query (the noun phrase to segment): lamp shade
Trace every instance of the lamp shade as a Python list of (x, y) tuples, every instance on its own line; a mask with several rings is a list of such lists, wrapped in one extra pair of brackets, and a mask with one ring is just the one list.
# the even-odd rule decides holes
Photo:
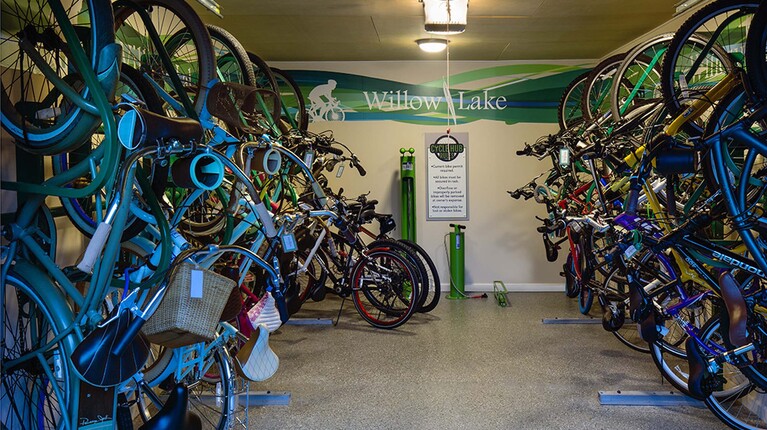
[(430, 38), (425, 39), (421, 39), (415, 40), (421, 50), (425, 52), (431, 53), (435, 53), (443, 51), (447, 48), (448, 40), (444, 39)]
[(423, 0), (425, 19), (425, 31), (436, 34), (457, 34), (461, 33), (465, 30), (467, 22), (468, 4), (468, 0)]

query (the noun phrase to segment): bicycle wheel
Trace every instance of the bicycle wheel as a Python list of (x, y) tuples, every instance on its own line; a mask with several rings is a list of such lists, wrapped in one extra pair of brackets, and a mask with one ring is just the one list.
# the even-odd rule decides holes
[(210, 35), (216, 60), (217, 70), (217, 78), (224, 82), (231, 82), (251, 86), (256, 86), (256, 78), (247, 53), (242, 45), (231, 33), (220, 27), (209, 24), (207, 24), (207, 28)]
[(384, 249), (371, 249), (357, 262), (351, 273), (351, 279), (352, 296), (355, 307), (364, 320), (376, 328), (393, 329), (405, 323), (417, 308), (418, 301), (417, 292), (417, 279), (414, 268), (399, 253)]
[(405, 239), (400, 239), (399, 241), (406, 244), (412, 248), (420, 259), (426, 268), (426, 273), (427, 281), (423, 293), (424, 295), (423, 302), (418, 311), (424, 313), (432, 311), (436, 307), (439, 302), (441, 291), (441, 285), (438, 271), (433, 261), (425, 249), (415, 242)]
[[(162, 113), (162, 103), (154, 90), (141, 73), (127, 65), (122, 65), (116, 92), (118, 96), (127, 95), (142, 101), (146, 104), (147, 109), (155, 113)], [(97, 225), (95, 212), (98, 208), (96, 195), (82, 198), (61, 198), (60, 200), (67, 216), (75, 227), (86, 236), (91, 237)], [(91, 146), (83, 147), (57, 157), (52, 165), (54, 173), (59, 174), (87, 158), (91, 149), (100, 145), (103, 140), (103, 134), (96, 132), (91, 139)], [(152, 162), (148, 157), (139, 162), (151, 178), (152, 188), (158, 196), (163, 192), (167, 181), (168, 168)], [(146, 227), (147, 222), (136, 216), (130, 215), (126, 223), (121, 239), (125, 241), (137, 235)], [(136, 202), (135, 208), (146, 208), (142, 201), (140, 189), (136, 188), (133, 198)], [(103, 190), (98, 196), (103, 203), (106, 196)], [(81, 182), (87, 184), (91, 178), (83, 177)], [(78, 186), (80, 180), (75, 180), (72, 186)]]
[[(284, 255), (280, 262), (280, 269), (285, 279), (285, 297), (289, 315), (294, 315), (309, 298), (313, 292), (319, 288), (323, 288), (327, 275), (326, 268), (328, 264), (323, 261), (324, 257), (317, 252), (308, 262), (309, 254), (316, 238), (309, 236), (300, 241), (298, 250)], [(304, 271), (299, 270), (305, 265)]]
[[(762, 429), (767, 428), (767, 421), (759, 411), (763, 410), (764, 405), (767, 401), (764, 391), (756, 389), (737, 367), (725, 362), (722, 366), (720, 374), (725, 380), (721, 390), (715, 392), (708, 396), (704, 401), (709, 410), (723, 422), (734, 429)], [(705, 343), (713, 344), (725, 349), (721, 324), (719, 318), (712, 318), (706, 326), (701, 330), (701, 338)]]
[[(248, 57), (250, 60), (254, 72), (255, 82), (254, 84), (256, 87), (274, 91), (275, 94), (280, 95), (280, 86), (276, 76), (266, 62), (255, 54), (248, 52)], [(274, 101), (270, 100), (270, 108), (268, 111), (276, 123), (279, 117), (280, 118), (283, 107), (282, 106), (283, 101), (281, 97), (276, 97)]]
[(580, 286), (578, 298), (579, 311), (585, 315), (589, 313), (593, 303), (593, 291), (590, 284), (594, 274), (594, 270), (591, 260), (592, 249), (590, 243), (593, 233), (588, 230), (584, 230), (578, 235), (577, 244), (578, 256), (576, 264), (580, 266), (576, 273), (580, 273), (581, 277), (579, 281)]
[(767, 5), (763, 1), (761, 5), (754, 15), (748, 34), (746, 45), (746, 65), (748, 72), (749, 89), (756, 102), (763, 102), (767, 100)]
[[(147, 421), (159, 411), (166, 400), (170, 390), (178, 382), (185, 382), (189, 390), (189, 409), (201, 418), (203, 429), (225, 430), (231, 428), (234, 413), (236, 405), (235, 386), (235, 376), (229, 354), (225, 348), (218, 347), (213, 349), (203, 362), (204, 368), (198, 373), (205, 376), (198, 379), (191, 374), (182, 381), (175, 382), (150, 380), (145, 374), (144, 380), (140, 380), (128, 398), (129, 402), (135, 402), (137, 406), (139, 419), (143, 422)], [(173, 355), (172, 350), (164, 348), (156, 362), (160, 365), (177, 364), (168, 358)]]
[[(668, 44), (673, 35), (664, 33), (638, 45), (631, 50), (617, 69), (610, 90), (610, 102), (609, 107), (614, 121), (621, 121), (637, 114), (629, 115), (632, 111), (645, 107), (650, 108), (654, 103), (659, 102), (662, 98), (660, 79), (662, 61), (667, 51)], [(644, 115), (637, 116), (637, 121), (641, 121)], [(641, 132), (643, 128), (637, 127), (637, 131)]]
[(290, 128), (297, 129), (306, 132), (308, 128), (308, 124), (309, 120), (304, 97), (298, 84), (285, 72), (276, 68), (271, 68), (272, 71), (277, 81), (280, 98), (282, 103), (281, 112), (281, 117), (284, 123)]
[[(64, 427), (62, 412), (72, 409), (70, 396), (77, 383), (67, 360), (75, 346), (73, 336), (68, 336), (56, 343), (45, 346), (72, 324), (73, 316), (60, 314), (50, 307), (50, 291), (41, 295), (36, 289), (45, 287), (54, 288), (53, 284), (34, 287), (26, 280), (24, 275), (11, 270), (8, 274), (4, 288), (4, 340), (2, 345), (3, 363), (0, 387), (0, 423), (3, 429), (56, 429)], [(22, 362), (13, 362), (33, 351), (39, 352)]]
[[(117, 42), (123, 46), (123, 62), (146, 74), (169, 95), (180, 101), (185, 110), (192, 108), (192, 112), (181, 112), (187, 116), (194, 117), (201, 113), (207, 91), (206, 85), (215, 77), (216, 63), (209, 33), (199, 17), (186, 2), (179, 0), (135, 0), (129, 3), (117, 1), (115, 5), (115, 35)], [(162, 46), (156, 46), (150, 36), (150, 29), (133, 7), (140, 8), (148, 13), (153, 27), (157, 32)], [(160, 48), (164, 49), (170, 57), (174, 70), (166, 69), (161, 59)], [(181, 88), (172, 82), (176, 74), (180, 80)], [(185, 106), (185, 98), (192, 102), (192, 106)]]
[(426, 298), (429, 287), (428, 281), (429, 279), (429, 272), (425, 265), (412, 247), (403, 242), (392, 239), (375, 240), (367, 245), (367, 249), (380, 248), (388, 249), (397, 252), (408, 261), (408, 262), (415, 270), (415, 274), (417, 282), (417, 293), (418, 299), (416, 311), (420, 310), (423, 305)]
[(574, 262), (573, 258), (572, 253), (568, 253), (565, 264), (563, 266), (563, 271), (565, 279), (565, 293), (567, 297), (572, 298), (578, 296), (580, 289), (580, 285), (576, 275)]
[(602, 291), (604, 292), (605, 306), (607, 308), (602, 310), (611, 312), (611, 318), (617, 318), (616, 327), (619, 323), (619, 328), (616, 330), (610, 330), (619, 341), (633, 350), (644, 353), (650, 353), (648, 345), (641, 337), (635, 324), (631, 321), (628, 300), (629, 289), (628, 282), (622, 272), (621, 268), (615, 266), (606, 277), (602, 286)]
[[(742, 55), (746, 32), (759, 1), (727, 0), (718, 0), (700, 9), (688, 18), (677, 31), (669, 44), (669, 49), (662, 66), (661, 81), (665, 104), (673, 116), (679, 115), (690, 101), (700, 98), (711, 88), (733, 71), (734, 62), (742, 63)], [(702, 134), (712, 109), (695, 121), (688, 121), (683, 127), (691, 134)]]
[(584, 72), (569, 83), (563, 94), (558, 106), (557, 116), (559, 124), (561, 130), (565, 130), (581, 123), (583, 118), (582, 107), (582, 99), (586, 82), (590, 72)]
[(584, 85), (583, 94), (581, 101), (581, 110), (583, 117), (586, 121), (593, 121), (602, 118), (606, 113), (610, 112), (610, 102), (611, 104), (610, 92), (616, 72), (625, 58), (627, 54), (624, 53), (611, 56), (601, 61), (589, 74)]
[[(668, 321), (664, 326), (670, 331), (662, 337), (663, 339), (650, 344), (650, 353), (656, 366), (666, 381), (670, 383), (678, 390), (687, 395), (691, 394), (688, 387), (689, 365), (684, 341), (687, 336), (677, 321)], [(692, 326), (701, 328), (714, 316), (715, 305), (709, 300), (704, 300), (680, 312), (680, 318)], [(671, 305), (672, 300), (678, 301), (676, 298), (666, 302)]]
[[(19, 147), (34, 154), (53, 155), (69, 151), (82, 145), (101, 122), (101, 118), (88, 113), (68, 99), (41, 71), (46, 68), (66, 82), (86, 100), (93, 98), (92, 89), (85, 87), (67, 45), (75, 42), (65, 40), (62, 30), (47, 1), (39, 0), (3, 0), (0, 36), (3, 62), (0, 71), (0, 98), (2, 126), (14, 139)], [(66, 2), (65, 11), (81, 42), (82, 46), (108, 100), (112, 99), (117, 76), (119, 53), (116, 49), (104, 49), (115, 42), (110, 2), (106, 0), (90, 0), (85, 2)], [(40, 64), (22, 49), (21, 44), (28, 44), (43, 59)], [(106, 73), (109, 67), (114, 68), (114, 73)]]

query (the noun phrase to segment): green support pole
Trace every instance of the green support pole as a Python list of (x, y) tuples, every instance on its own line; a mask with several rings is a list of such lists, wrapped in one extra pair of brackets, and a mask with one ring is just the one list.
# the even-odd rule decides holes
[(446, 297), (449, 299), (466, 299), (464, 270), (465, 264), (465, 235), (462, 230), (466, 228), (464, 225), (454, 224), (449, 225), (454, 229), (450, 234), (450, 248), (449, 252), (450, 260), (450, 294)]
[(404, 148), (400, 148), (400, 155), (401, 199), (401, 230), (402, 238), (416, 242), (416, 222), (415, 193), (415, 166), (414, 147), (407, 150)]

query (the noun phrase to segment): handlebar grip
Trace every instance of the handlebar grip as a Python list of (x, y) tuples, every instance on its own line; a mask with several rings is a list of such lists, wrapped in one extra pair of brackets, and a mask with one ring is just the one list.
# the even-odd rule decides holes
[(361, 176), (366, 176), (366, 171), (358, 161), (356, 163), (355, 161), (355, 166)]
[(342, 149), (329, 146), (326, 146), (322, 145), (324, 146), (319, 146), (315, 148), (319, 151), (324, 152), (336, 155), (340, 155), (344, 154)]
[(526, 150), (517, 150), (516, 153), (517, 156), (527, 155), (528, 151)]

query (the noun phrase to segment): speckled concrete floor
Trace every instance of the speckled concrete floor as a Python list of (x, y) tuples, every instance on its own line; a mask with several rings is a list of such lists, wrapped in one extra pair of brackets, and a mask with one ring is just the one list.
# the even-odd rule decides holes
[[(598, 325), (543, 325), (543, 317), (579, 317), (576, 302), (559, 293), (511, 293), (509, 308), (499, 308), (491, 298), (462, 301), (443, 300), (433, 313), (417, 315), (401, 328), (391, 331), (374, 330), (361, 319), (348, 301), (337, 326), (285, 326), (269, 340), (282, 363), (274, 378), (251, 387), (256, 390), (290, 391), (293, 397), (289, 406), (251, 407), (248, 416), (251, 429), (675, 429), (720, 429), (725, 427), (704, 407), (640, 407), (600, 406), (597, 395), (600, 390), (672, 390), (664, 383), (649, 357), (628, 349)], [(330, 297), (322, 303), (309, 303), (296, 317), (335, 317), (340, 301)]]

